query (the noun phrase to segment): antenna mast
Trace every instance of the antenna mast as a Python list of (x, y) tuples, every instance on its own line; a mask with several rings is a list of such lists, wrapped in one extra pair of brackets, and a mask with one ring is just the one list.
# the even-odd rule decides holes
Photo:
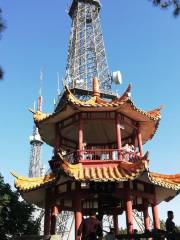
[[(31, 137), (30, 135), (30, 141), (31, 149), (30, 158), (29, 173), (29, 177), (38, 177), (42, 175), (43, 175), (41, 160), (41, 148), (43, 144), (43, 142), (40, 135), (38, 131), (38, 128), (34, 125), (33, 129), (33, 133)], [(42, 111), (42, 88), (43, 73), (41, 70), (40, 75), (40, 87), (38, 101), (37, 107), (37, 111)], [(34, 106), (34, 110), (36, 110), (35, 107), (35, 103)]]

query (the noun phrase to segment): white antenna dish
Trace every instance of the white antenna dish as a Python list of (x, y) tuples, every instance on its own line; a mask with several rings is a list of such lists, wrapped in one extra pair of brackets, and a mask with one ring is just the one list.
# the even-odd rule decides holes
[(112, 82), (116, 84), (122, 84), (122, 76), (120, 71), (115, 71), (117, 72), (113, 72), (112, 75)]

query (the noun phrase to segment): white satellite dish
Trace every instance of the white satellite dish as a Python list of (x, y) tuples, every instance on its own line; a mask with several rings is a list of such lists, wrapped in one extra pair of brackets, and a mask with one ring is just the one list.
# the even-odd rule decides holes
[(120, 71), (115, 71), (117, 72), (113, 72), (112, 75), (112, 82), (116, 84), (122, 84), (122, 76)]
[(76, 84), (81, 84), (85, 81), (82, 79), (77, 79), (76, 82)]

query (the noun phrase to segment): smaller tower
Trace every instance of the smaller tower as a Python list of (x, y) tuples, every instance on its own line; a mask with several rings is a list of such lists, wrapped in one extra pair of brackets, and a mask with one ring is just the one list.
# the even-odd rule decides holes
[[(29, 177), (38, 177), (43, 175), (43, 167), (41, 163), (41, 148), (43, 144), (43, 142), (40, 135), (38, 131), (38, 129), (34, 124), (33, 132), (32, 136), (30, 136), (31, 151), (30, 158), (29, 173)], [(38, 105), (37, 109), (38, 111), (42, 111), (42, 97), (41, 94), (38, 98)]]

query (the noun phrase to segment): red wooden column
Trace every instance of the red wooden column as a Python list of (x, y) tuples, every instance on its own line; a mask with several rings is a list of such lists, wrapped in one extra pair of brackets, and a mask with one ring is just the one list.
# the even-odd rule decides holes
[(141, 158), (143, 155), (143, 150), (142, 137), (140, 127), (140, 125), (138, 125), (137, 134), (138, 145)]
[(120, 115), (118, 112), (116, 115), (116, 135), (117, 139), (118, 153), (119, 158), (118, 156), (119, 161), (120, 160), (124, 160), (122, 158), (121, 148), (122, 149), (121, 133), (121, 131), (120, 119)]
[(59, 208), (58, 210), (57, 206), (53, 206), (51, 210), (51, 228), (50, 233), (51, 235), (55, 235), (56, 233), (56, 223), (57, 217), (59, 213)]
[(113, 220), (115, 232), (115, 235), (118, 235), (119, 233), (118, 220), (118, 214), (114, 213), (113, 216)]
[(82, 158), (82, 153), (81, 152), (83, 149), (83, 123), (82, 114), (80, 114), (79, 117), (79, 135), (78, 133), (79, 137), (79, 150), (80, 160), (82, 160), (83, 156)]
[(158, 211), (158, 206), (156, 200), (155, 200), (153, 204), (152, 202), (152, 209), (153, 219), (154, 229), (160, 229), (160, 223)]
[(51, 207), (50, 198), (49, 198), (51, 195), (49, 190), (47, 190), (45, 198), (45, 208), (44, 223), (44, 235), (47, 236), (45, 235), (50, 235), (51, 223)]
[(59, 123), (56, 123), (55, 128), (55, 139), (54, 152), (56, 155), (59, 151), (60, 145), (60, 132)]
[(78, 235), (79, 231), (81, 234), (81, 229), (80, 229), (82, 221), (82, 211), (81, 196), (79, 192), (80, 186), (78, 185), (76, 185), (77, 193), (76, 192), (75, 205), (75, 240), (79, 240), (82, 238), (78, 236), (79, 234)]
[(148, 211), (148, 201), (149, 200), (145, 199), (143, 201), (143, 208), (144, 222), (145, 230), (150, 230), (150, 219)]
[(126, 216), (127, 232), (130, 234), (132, 234), (134, 230), (133, 223), (133, 209), (132, 204), (133, 206), (130, 192), (130, 184), (129, 182), (125, 182), (124, 186), (125, 192), (125, 206)]

